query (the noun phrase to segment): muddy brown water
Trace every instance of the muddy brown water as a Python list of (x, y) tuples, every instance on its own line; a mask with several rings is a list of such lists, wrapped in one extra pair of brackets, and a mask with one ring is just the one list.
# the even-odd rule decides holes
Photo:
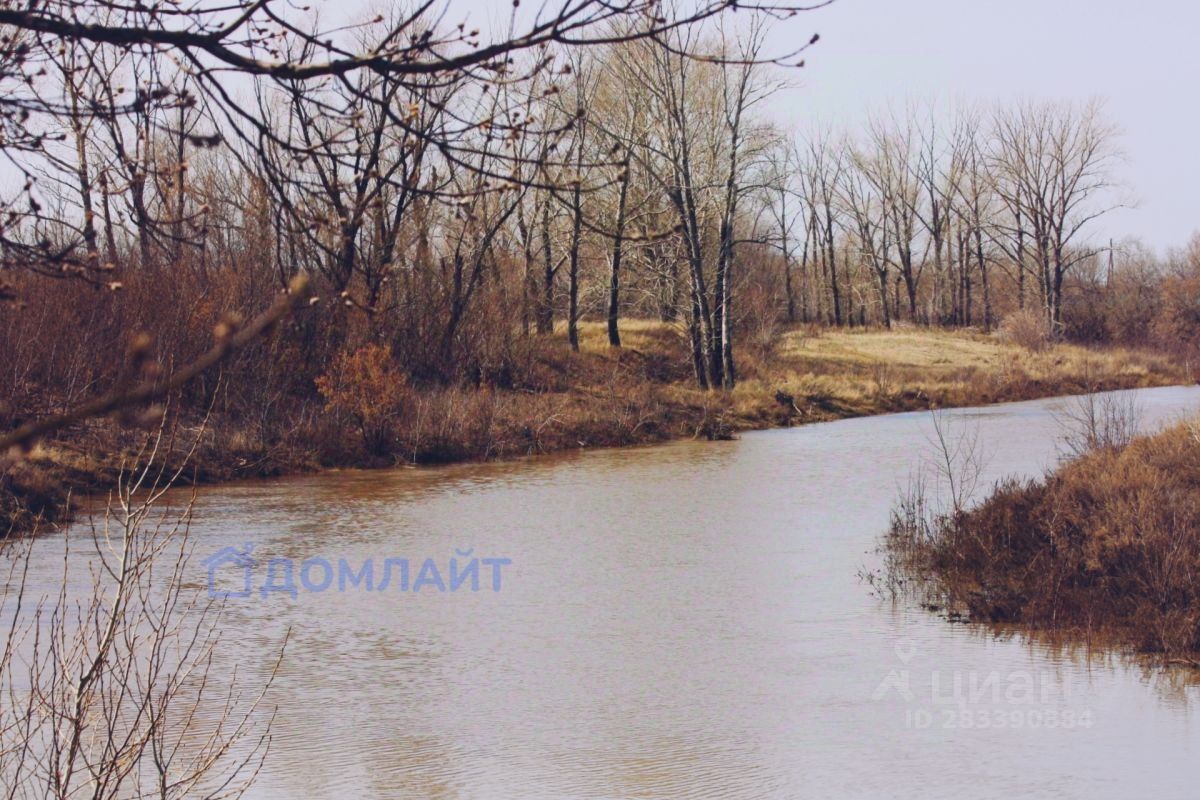
[[(1200, 736), (1196, 690), (1182, 673), (1146, 669), (1113, 657), (1068, 651), (946, 620), (910, 604), (882, 601), (859, 576), (880, 564), (875, 549), (898, 491), (930, 447), (930, 415), (901, 414), (748, 434), (734, 442), (691, 442), (481, 465), (328, 474), (203, 489), (192, 534), (198, 547), (190, 570), (198, 586), (208, 580), (202, 559), (227, 547), (254, 549), (253, 596), (227, 600), (220, 669), (261, 675), (287, 628), (292, 631), (285, 662), (269, 698), (278, 706), (271, 754), (249, 798), (1069, 798), (1195, 798)], [(984, 478), (1037, 475), (1056, 462), (1060, 399), (949, 412), (957, 425), (976, 431), (987, 461)], [(410, 590), (367, 591), (363, 586), (312, 592), (299, 578), (301, 562), (317, 558), (358, 567), (371, 558), (377, 585), (387, 558), (410, 560)], [(1166, 388), (1137, 393), (1146, 429), (1200, 410), (1200, 388)], [(482, 567), (480, 591), (449, 591), (449, 557), (506, 558), (500, 591), (493, 591), (491, 566)], [(271, 558), (292, 559), (298, 595), (259, 591)], [(425, 558), (434, 558), (447, 589), (411, 587)], [(313, 569), (309, 585), (320, 586), (324, 570)]]

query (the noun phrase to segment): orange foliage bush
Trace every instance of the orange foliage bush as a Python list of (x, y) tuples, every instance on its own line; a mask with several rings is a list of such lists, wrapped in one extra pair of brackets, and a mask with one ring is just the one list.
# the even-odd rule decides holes
[(394, 423), (408, 403), (408, 389), (407, 376), (394, 359), (389, 348), (378, 344), (368, 344), (350, 352), (342, 352), (336, 357), (330, 370), (317, 378), (315, 382), (319, 392), (331, 410), (352, 420), (358, 428), (368, 451), (375, 455), (385, 455), (390, 451), (394, 436)]

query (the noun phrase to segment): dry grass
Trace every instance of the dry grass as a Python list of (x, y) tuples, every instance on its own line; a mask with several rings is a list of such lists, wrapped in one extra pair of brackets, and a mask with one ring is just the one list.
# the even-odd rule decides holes
[(992, 337), (964, 332), (953, 332), (935, 329), (900, 328), (891, 330), (826, 330), (813, 334), (803, 330), (790, 331), (783, 336), (779, 350), (782, 357), (789, 359), (862, 366), (886, 362), (898, 367), (920, 367), (930, 369), (997, 366), (1008, 357), (1018, 354), (1018, 349)]
[(897, 510), (889, 540), (893, 562), (905, 576), (918, 578), (940, 603), (962, 609), (975, 621), (1020, 625), (1091, 642), (1101, 641), (1195, 665), (1200, 648), (1200, 441), (1194, 425), (1181, 425), (1154, 436), (1137, 439), (1125, 447), (1101, 446), (1062, 467), (1044, 481), (1002, 483), (980, 507), (963, 513), (929, 517), (916, 496), (906, 498)]
[(1099, 350), (1068, 344), (1057, 344), (1035, 353), (998, 337), (969, 332), (909, 328), (893, 330), (788, 331), (766, 373), (776, 379), (782, 378), (798, 394), (816, 394), (845, 409), (865, 413), (933, 407), (965, 406), (1084, 392), (1191, 382), (1192, 376), (1163, 355), (1119, 348)]

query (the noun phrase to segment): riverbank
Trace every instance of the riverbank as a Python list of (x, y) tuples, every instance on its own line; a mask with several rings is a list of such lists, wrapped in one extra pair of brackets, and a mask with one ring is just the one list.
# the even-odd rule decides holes
[(977, 622), (1018, 626), (1063, 639), (1095, 642), (1196, 667), (1200, 653), (1200, 426), (1191, 421), (1115, 446), (1102, 442), (1041, 480), (1003, 482), (981, 505), (966, 512), (929, 518), (920, 508), (920, 498), (907, 497), (897, 510), (887, 542), (893, 564), (902, 579), (914, 579), (927, 604)]
[[(326, 467), (370, 467), (505, 458), (580, 448), (644, 444), (679, 438), (729, 438), (741, 431), (935, 407), (961, 407), (1105, 390), (1191, 383), (1195, 378), (1163, 355), (1124, 349), (1095, 350), (1062, 343), (1033, 352), (988, 334), (924, 329), (868, 330), (794, 329), (739, 352), (740, 381), (731, 393), (704, 392), (694, 387), (685, 343), (677, 327), (649, 320), (623, 323), (623, 348), (609, 349), (602, 324), (583, 324), (580, 351), (574, 354), (558, 336), (533, 338), (519, 373), (480, 374), (478, 385), (448, 388), (412, 386), (385, 363), (351, 363), (323, 388), (315, 410), (288, 421), (233, 419), (216, 406), (203, 427), (195, 420), (181, 420), (164, 462), (172, 464), (196, 441), (185, 476), (200, 483), (319, 470)], [(0, 477), (0, 530), (27, 530), (35, 521), (56, 522), (68, 518), (67, 495), (102, 491), (113, 485), (122, 468), (138, 462), (138, 447), (145, 434), (120, 428), (111, 420), (96, 420), (39, 445), (21, 461), (8, 464)]]

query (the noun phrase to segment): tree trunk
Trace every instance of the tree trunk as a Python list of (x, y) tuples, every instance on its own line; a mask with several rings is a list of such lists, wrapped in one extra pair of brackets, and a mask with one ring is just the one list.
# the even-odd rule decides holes
[(975, 244), (977, 265), (979, 269), (983, 294), (983, 323), (985, 331), (990, 331), (993, 325), (990, 288), (987, 265), (983, 247), (983, 237), (981, 225), (977, 224), (975, 228)]
[(796, 305), (793, 284), (792, 266), (789, 249), (786, 220), (786, 193), (781, 190), (780, 195), (781, 247), (784, 265), (784, 277), (787, 306), (787, 318), (789, 323), (794, 323), (796, 319)]
[(842, 313), (842, 305), (836, 263), (836, 253), (834, 239), (832, 212), (831, 208), (827, 203), (826, 208), (826, 247), (828, 255), (828, 263), (833, 304), (834, 322), (835, 326), (841, 326), (843, 322)]
[(569, 294), (568, 311), (568, 339), (571, 347), (575, 352), (579, 350), (578, 322), (579, 262), (579, 253), (582, 223), (582, 211), (580, 206), (579, 187), (575, 188), (575, 204), (571, 246), (569, 256), (568, 290)]
[(609, 344), (613, 347), (621, 347), (619, 328), (620, 272), (622, 259), (624, 234), (626, 220), (627, 200), (632, 168), (627, 159), (624, 168), (618, 202), (616, 226), (609, 280), (608, 314), (607, 319)]
[(553, 252), (551, 234), (550, 204), (547, 198), (542, 207), (541, 241), (543, 262), (542, 283), (536, 318), (536, 330), (538, 334), (546, 335), (553, 333), (554, 319), (554, 284), (556, 268), (553, 262)]

